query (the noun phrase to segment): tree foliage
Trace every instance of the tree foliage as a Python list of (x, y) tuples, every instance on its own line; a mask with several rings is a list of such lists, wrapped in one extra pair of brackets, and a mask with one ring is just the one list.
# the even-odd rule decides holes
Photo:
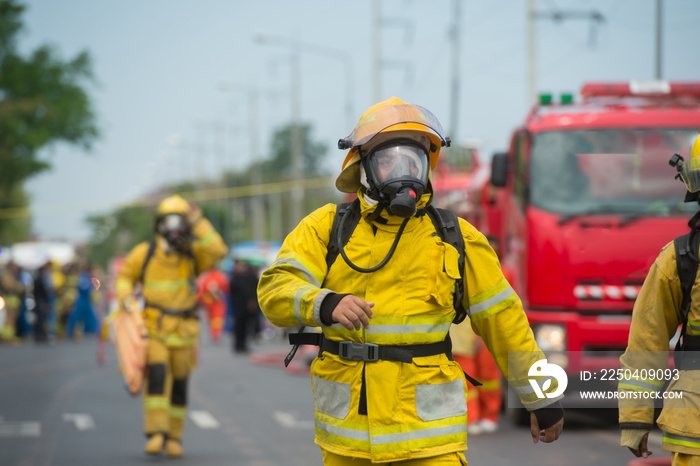
[[(72, 59), (64, 61), (53, 47), (48, 45), (41, 46), (27, 56), (21, 56), (16, 45), (23, 26), (21, 18), (25, 7), (15, 0), (0, 0), (0, 168), (0, 209), (26, 206), (28, 201), (23, 188), (27, 180), (51, 168), (51, 163), (40, 156), (40, 150), (54, 143), (61, 142), (77, 145), (88, 150), (98, 135), (92, 103), (84, 87), (93, 80), (90, 56), (85, 50)], [(8, 243), (21, 239), (29, 233), (27, 221), (0, 218), (0, 242)]]
[[(224, 188), (249, 187), (259, 176), (263, 185), (289, 181), (291, 168), (291, 145), (292, 125), (281, 128), (274, 133), (270, 148), (270, 157), (257, 161), (241, 170), (224, 173), (221, 178), (159, 187), (159, 193), (149, 200), (143, 199), (143, 204), (152, 207), (128, 206), (104, 215), (90, 217), (88, 221), (92, 226), (92, 235), (87, 253), (88, 260), (106, 267), (111, 258), (126, 253), (139, 242), (151, 240), (154, 235), (154, 215), (156, 200), (176, 192), (188, 199), (196, 200), (203, 193)], [(204, 215), (224, 237), (229, 245), (242, 241), (263, 239), (281, 241), (283, 237), (275, 237), (270, 224), (279, 211), (279, 223), (286, 224), (289, 215), (291, 198), (286, 192), (267, 193), (263, 187), (258, 195), (262, 201), (256, 204), (252, 202), (253, 196), (225, 197), (196, 201)], [(310, 125), (303, 125), (304, 178), (313, 178), (326, 175), (321, 167), (326, 153), (326, 145), (311, 139), (312, 129)], [(337, 190), (330, 188), (307, 190), (304, 212), (308, 212), (328, 202), (341, 202)], [(254, 208), (262, 208), (265, 221), (265, 231), (253, 231)]]
[[(263, 165), (263, 172), (274, 179), (282, 179), (287, 178), (291, 175), (292, 169), (292, 149), (293, 133), (295, 126), (291, 124), (279, 129), (274, 133), (271, 144), (271, 153), (269, 159)], [(323, 143), (312, 140), (312, 127), (308, 124), (301, 125), (302, 157), (302, 176), (305, 178), (311, 178), (323, 175), (321, 164), (323, 158), (327, 152), (327, 146)]]

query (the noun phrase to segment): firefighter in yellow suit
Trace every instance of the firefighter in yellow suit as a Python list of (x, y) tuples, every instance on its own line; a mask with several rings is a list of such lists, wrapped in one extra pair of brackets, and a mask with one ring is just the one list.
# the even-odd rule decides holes
[[(621, 364), (623, 379), (618, 382), (619, 400), (619, 420), (622, 431), (620, 444), (629, 448), (635, 456), (647, 458), (652, 452), (648, 450), (648, 434), (654, 424), (654, 413), (655, 401), (649, 394), (664, 396), (662, 390), (665, 383), (670, 382), (666, 390), (667, 399), (663, 399), (663, 409), (657, 423), (663, 433), (662, 447), (672, 453), (672, 465), (677, 466), (700, 466), (700, 357), (700, 298), (697, 277), (692, 290), (686, 325), (682, 327), (681, 350), (677, 370), (668, 370), (669, 342), (682, 324), (681, 309), (683, 294), (676, 261), (676, 252), (673, 241), (663, 247), (650, 269), (634, 306), (627, 350), (621, 358)], [(691, 160), (676, 166), (688, 190), (686, 202), (700, 201), (700, 134), (691, 148)], [(690, 241), (696, 257), (698, 253), (696, 241)], [(697, 227), (700, 213), (691, 220)]]
[[(436, 118), (427, 109), (392, 98), (371, 107), (362, 117), (351, 135), (339, 142), (339, 149), (350, 149), (335, 185), (342, 191), (359, 195), (361, 218), (336, 260), (328, 267), (326, 259), (336, 207), (331, 203), (311, 213), (288, 235), (274, 263), (262, 275), (257, 291), (263, 313), (273, 324), (283, 327), (302, 326), (321, 327), (323, 333), (319, 343), (323, 355), (312, 362), (311, 379), (315, 403), (315, 443), (321, 447), (325, 465), (363, 465), (388, 462), (405, 465), (466, 464), (467, 412), (465, 374), (452, 359), (446, 338), (455, 314), (453, 298), (457, 278), (465, 280), (463, 305), (470, 308), (472, 324), (532, 413), (532, 441), (554, 442), (563, 429), (563, 412), (556, 397), (538, 399), (528, 380), (528, 370), (533, 363), (544, 358), (534, 339), (518, 297), (503, 276), (497, 258), (483, 235), (461, 218), (458, 223), (465, 243), (466, 269), (459, 270), (459, 251), (441, 240), (427, 215), (421, 215), (433, 198), (428, 175), (437, 162), (440, 148), (448, 143)], [(508, 352), (521, 357), (519, 363), (509, 365)]]
[(195, 363), (195, 351), (200, 329), (196, 314), (196, 280), (198, 274), (210, 268), (226, 254), (227, 249), (221, 237), (197, 207), (177, 195), (162, 200), (158, 207), (156, 222), (156, 237), (154, 243), (144, 242), (134, 247), (127, 257), (116, 281), (117, 298), (129, 310), (136, 283), (140, 281), (145, 302), (144, 321), (149, 333), (148, 358), (144, 397), (144, 429), (148, 439), (145, 448), (146, 453), (158, 455), (165, 451), (168, 456), (178, 457), (184, 454), (181, 443), (186, 416), (188, 376)]

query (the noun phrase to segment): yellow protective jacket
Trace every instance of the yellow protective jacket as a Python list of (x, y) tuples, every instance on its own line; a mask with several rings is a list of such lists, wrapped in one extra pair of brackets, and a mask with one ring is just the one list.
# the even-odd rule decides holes
[[(620, 394), (619, 407), (619, 421), (622, 429), (652, 429), (654, 420), (654, 397), (663, 397), (663, 409), (657, 423), (663, 432), (663, 448), (670, 451), (696, 455), (700, 455), (700, 370), (668, 370), (669, 352), (669, 343), (681, 323), (680, 307), (682, 300), (682, 292), (676, 264), (675, 246), (670, 242), (662, 250), (650, 269), (634, 306), (628, 344), (625, 354), (621, 358), (622, 377), (618, 384)], [(691, 293), (691, 306), (688, 316), (687, 335), (700, 335), (700, 289), (697, 279)], [(665, 383), (671, 380), (665, 395), (662, 390)], [(668, 398), (680, 394), (683, 398)]]
[[(143, 296), (145, 301), (144, 320), (151, 338), (159, 339), (169, 346), (195, 345), (199, 332), (199, 324), (195, 318), (185, 318), (185, 313), (193, 314), (197, 302), (196, 285), (197, 272), (201, 273), (215, 265), (226, 254), (227, 250), (222, 238), (214, 229), (209, 221), (202, 217), (191, 227), (195, 239), (192, 244), (192, 256), (173, 252), (167, 254), (160, 238), (146, 268), (142, 285)], [(134, 247), (127, 257), (116, 281), (117, 297), (120, 303), (133, 294), (135, 284), (139, 281), (150, 243), (144, 242)], [(182, 311), (182, 316), (175, 314)], [(162, 309), (170, 311), (165, 313)]]
[[(339, 255), (328, 271), (325, 259), (336, 206), (329, 204), (308, 215), (285, 240), (276, 260), (262, 275), (257, 289), (262, 311), (273, 324), (284, 327), (303, 325), (321, 327), (325, 338), (383, 345), (427, 344), (444, 341), (454, 317), (453, 296), (456, 278), (465, 277), (464, 306), (469, 306), (473, 328), (483, 339), (504, 373), (516, 385), (524, 403), (531, 409), (549, 405), (557, 399), (537, 400), (527, 380), (527, 371), (531, 363), (544, 357), (537, 347), (518, 297), (504, 278), (497, 258), (484, 236), (463, 219), (459, 221), (465, 242), (466, 270), (459, 270), (457, 249), (441, 240), (427, 215), (409, 220), (392, 258), (382, 269), (368, 274), (356, 272)], [(323, 448), (340, 455), (370, 459), (376, 463), (432, 456), (466, 450), (467, 403), (465, 377), (459, 365), (443, 354), (413, 358), (412, 364), (383, 360), (369, 362), (348, 360), (326, 352), (310, 366), (316, 411), (315, 442)], [(367, 215), (374, 210), (361, 196), (362, 217), (344, 250), (354, 264), (364, 268), (376, 265), (385, 258), (393, 242), (402, 219), (391, 216), (386, 224), (366, 222)], [(375, 304), (369, 329), (350, 331), (338, 324), (323, 326), (320, 317), (321, 302), (331, 292), (352, 294)], [(508, 350), (526, 353), (527, 368), (517, 364), (512, 374), (508, 372)], [(358, 413), (364, 379), (367, 415)]]

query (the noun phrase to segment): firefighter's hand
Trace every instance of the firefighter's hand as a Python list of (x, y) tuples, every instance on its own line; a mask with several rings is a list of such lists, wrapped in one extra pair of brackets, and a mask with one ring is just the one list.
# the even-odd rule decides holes
[(369, 319), (373, 318), (372, 309), (374, 303), (365, 301), (358, 297), (351, 295), (345, 295), (332, 311), (332, 320), (342, 325), (349, 330), (358, 330), (363, 327), (366, 329), (369, 328)]
[(634, 449), (630, 447), (628, 447), (631, 452), (637, 457), (641, 457), (646, 458), (653, 454), (647, 448), (648, 436), (648, 432), (643, 435), (640, 443), (638, 448)]
[(123, 310), (130, 312), (135, 310), (139, 310), (139, 307), (138, 302), (136, 298), (132, 296), (128, 296), (121, 301), (121, 305)]
[(189, 208), (186, 214), (186, 217), (190, 225), (194, 225), (202, 216), (201, 209), (195, 204), (191, 202), (189, 204)]
[(531, 421), (531, 432), (533, 443), (537, 443), (541, 441), (545, 443), (551, 443), (558, 439), (563, 430), (564, 420), (563, 418), (551, 426), (545, 429), (540, 429), (537, 418), (533, 412), (530, 413)]

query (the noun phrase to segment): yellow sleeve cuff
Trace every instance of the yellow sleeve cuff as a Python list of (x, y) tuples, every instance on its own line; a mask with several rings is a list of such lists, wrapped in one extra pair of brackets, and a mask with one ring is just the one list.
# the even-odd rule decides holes
[(639, 449), (643, 436), (649, 432), (648, 430), (644, 429), (623, 429), (621, 433), (621, 440), (620, 445), (624, 447), (635, 449)]

